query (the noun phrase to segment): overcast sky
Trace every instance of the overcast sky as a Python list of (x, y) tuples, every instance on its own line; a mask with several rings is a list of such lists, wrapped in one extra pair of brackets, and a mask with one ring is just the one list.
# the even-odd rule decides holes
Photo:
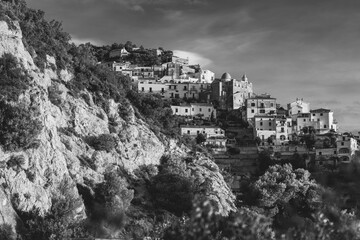
[(48, 19), (55, 19), (63, 22), (64, 30), (70, 33), (75, 42), (91, 42), (98, 45), (125, 42), (129, 40), (136, 44), (149, 48), (163, 47), (183, 56), (188, 56), (193, 63), (197, 63), (215, 72), (218, 78), (224, 72), (229, 72), (233, 78), (240, 78), (245, 72), (253, 85), (256, 93), (269, 93), (278, 99), (278, 103), (285, 105), (299, 97), (310, 103), (312, 109), (323, 107), (333, 110), (341, 131), (360, 130), (360, 46), (360, 0), (257, 0), (126, 0), (28, 0), (28, 5), (33, 8), (44, 10)]

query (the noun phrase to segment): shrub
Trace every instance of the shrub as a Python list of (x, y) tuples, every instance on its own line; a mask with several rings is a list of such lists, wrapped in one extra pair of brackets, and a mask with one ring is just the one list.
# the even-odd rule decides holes
[(13, 233), (11, 225), (7, 224), (4, 224), (0, 225), (0, 239), (3, 240), (15, 240), (16, 238), (17, 237), (13, 235), (15, 234)]
[(58, 86), (52, 85), (48, 88), (48, 97), (51, 103), (59, 107), (61, 106), (62, 102), (61, 93), (62, 93), (58, 88)]
[(31, 144), (35, 139), (42, 129), (42, 125), (40, 121), (32, 118), (30, 112), (24, 108), (10, 105), (0, 100), (0, 144), (8, 151), (31, 148)]
[(189, 213), (191, 209), (192, 205), (192, 201), (194, 197), (194, 187), (192, 181), (188, 178), (179, 174), (168, 172), (166, 171), (159, 174), (153, 178), (150, 188), (150, 191), (154, 200), (155, 204), (158, 207), (162, 208), (171, 212), (178, 216)]
[(102, 151), (106, 150), (105, 151), (109, 152), (115, 148), (116, 146), (116, 139), (110, 134), (102, 134), (96, 137), (89, 137), (88, 141), (89, 145), (93, 147), (95, 150)]
[(17, 59), (13, 55), (9, 54), (4, 54), (0, 59), (0, 100), (11, 101), (17, 101), (20, 94), (24, 92), (28, 87), (30, 82), (29, 78), (23, 71), (19, 66)]

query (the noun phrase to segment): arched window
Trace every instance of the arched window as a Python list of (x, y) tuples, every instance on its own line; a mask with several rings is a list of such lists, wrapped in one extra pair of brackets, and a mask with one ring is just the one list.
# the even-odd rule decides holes
[(339, 150), (339, 154), (343, 154), (350, 153), (350, 150), (347, 148), (340, 148)]

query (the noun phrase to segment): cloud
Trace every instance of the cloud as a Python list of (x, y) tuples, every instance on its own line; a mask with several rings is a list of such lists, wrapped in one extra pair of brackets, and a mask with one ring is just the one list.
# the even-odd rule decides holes
[(100, 40), (89, 38), (79, 38), (73, 35), (72, 36), (71, 42), (72, 42), (76, 45), (78, 45), (87, 43), (91, 42), (90, 43), (96, 46), (101, 46), (105, 45), (104, 42), (103, 42)]
[(184, 51), (180, 50), (174, 50), (173, 52), (174, 56), (177, 56), (183, 58), (188, 58), (189, 60), (189, 64), (199, 64), (202, 66), (206, 66), (212, 63), (213, 62), (209, 59), (197, 53), (193, 52)]

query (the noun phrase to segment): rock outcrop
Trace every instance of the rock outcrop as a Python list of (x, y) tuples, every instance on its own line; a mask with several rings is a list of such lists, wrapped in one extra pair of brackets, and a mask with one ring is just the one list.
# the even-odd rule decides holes
[[(59, 187), (66, 178), (73, 182), (70, 190), (76, 198), (80, 198), (75, 184), (86, 185), (90, 183), (94, 184), (102, 182), (105, 171), (120, 167), (130, 173), (142, 165), (154, 164), (158, 165), (165, 152), (175, 152), (181, 155), (186, 155), (184, 150), (177, 147), (173, 140), (164, 143), (150, 130), (146, 123), (134, 116), (134, 111), (132, 110), (130, 121), (125, 121), (117, 112), (118, 103), (109, 101), (110, 110), (107, 114), (99, 107), (94, 104), (91, 95), (84, 90), (83, 94), (89, 95), (89, 101), (73, 97), (63, 83), (74, 77), (67, 70), (55, 71), (48, 67), (42, 72), (35, 65), (32, 58), (23, 45), (21, 32), (16, 22), (17, 30), (10, 30), (6, 22), (0, 22), (0, 57), (5, 53), (9, 53), (16, 57), (23, 68), (32, 79), (31, 87), (20, 97), (18, 104), (26, 105), (29, 109), (36, 108), (38, 113), (34, 116), (41, 121), (43, 128), (38, 137), (39, 147), (35, 149), (29, 149), (16, 152), (8, 152), (0, 149), (0, 183), (4, 190), (0, 189), (0, 224), (3, 222), (15, 224), (16, 216), (12, 206), (18, 210), (27, 212), (37, 208), (42, 213), (48, 212), (52, 205), (52, 198), (57, 194)], [(193, 173), (199, 176), (199, 180), (210, 186), (209, 197), (219, 202), (219, 213), (225, 214), (234, 209), (234, 197), (226, 185), (215, 164), (209, 160), (197, 159), (192, 168)], [(86, 142), (86, 138), (100, 135), (101, 134), (111, 134), (116, 140), (116, 147), (110, 151), (97, 151)], [(49, 99), (48, 87), (57, 84), (61, 105), (54, 105)], [(19, 167), (9, 167), (7, 163), (13, 156), (19, 156), (24, 160)], [(84, 204), (77, 209), (78, 218), (85, 217)], [(49, 66), (55, 63), (54, 58), (48, 56), (47, 60)], [(111, 129), (109, 120), (111, 116)]]

